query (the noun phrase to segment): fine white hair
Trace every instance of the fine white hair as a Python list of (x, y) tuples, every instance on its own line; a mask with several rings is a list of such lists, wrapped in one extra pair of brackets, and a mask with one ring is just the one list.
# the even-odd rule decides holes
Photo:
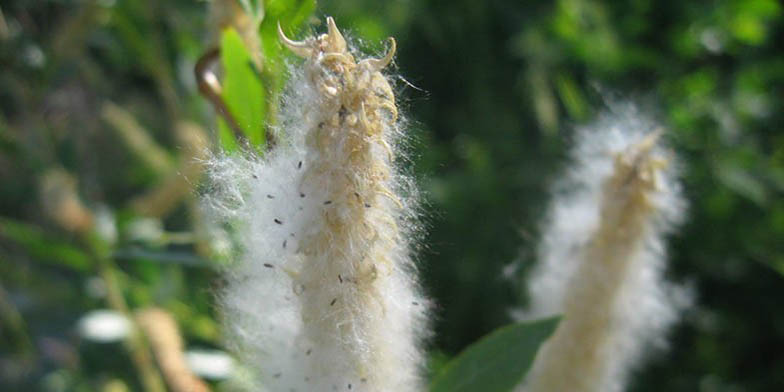
[(367, 59), (357, 62), (331, 18), (327, 18), (328, 33), (297, 43), (282, 37), (284, 43), (305, 59), (304, 64), (292, 66), (290, 83), (282, 105), (281, 126), (277, 133), (277, 145), (262, 157), (252, 153), (218, 156), (210, 161), (211, 188), (205, 195), (204, 200), (218, 221), (225, 222), (241, 246), (241, 253), (225, 271), (226, 284), (220, 292), (220, 301), (231, 342), (245, 365), (257, 370), (262, 389), (274, 391), (419, 391), (424, 358), (420, 343), (427, 333), (427, 301), (419, 292), (411, 250), (416, 239), (416, 193), (410, 182), (395, 165), (403, 132), (392, 91), (381, 70), (387, 59)]
[(667, 331), (690, 301), (688, 291), (665, 281), (663, 275), (666, 262), (665, 239), (682, 220), (685, 205), (676, 176), (676, 164), (672, 153), (661, 147), (661, 128), (641, 115), (632, 105), (602, 115), (595, 123), (577, 130), (570, 168), (554, 188), (553, 200), (545, 221), (538, 253), (538, 261), (529, 278), (528, 285), (531, 301), (528, 309), (518, 314), (520, 319), (532, 319), (559, 314), (564, 316), (554, 335), (541, 347), (531, 371), (521, 389), (530, 392), (560, 391), (583, 392), (618, 392), (624, 389), (630, 373), (640, 365), (648, 348), (665, 346)]

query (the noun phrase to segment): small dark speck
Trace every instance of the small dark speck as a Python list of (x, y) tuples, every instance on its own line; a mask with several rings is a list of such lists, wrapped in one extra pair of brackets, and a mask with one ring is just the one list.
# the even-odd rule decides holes
[(367, 380), (366, 378), (361, 378), (360, 381), (364, 383), (368, 381)]
[(305, 197), (305, 194), (304, 193), (300, 193), (300, 197), (303, 198)]
[(282, 247), (285, 249), (287, 245), (287, 240), (284, 240), (282, 244)]
[(330, 200), (328, 200), (324, 202), (324, 205), (327, 205), (332, 204), (332, 201)]
[(294, 233), (290, 233), (290, 237), (293, 237), (291, 238), (295, 237), (295, 234)]
[(341, 118), (345, 117), (347, 115), (348, 111), (346, 107), (345, 106), (341, 106), (338, 113)]
[(364, 203), (364, 205), (366, 208), (370, 208), (371, 206), (372, 205), (368, 203)]
[(339, 282), (342, 283), (343, 283), (343, 280), (341, 275), (339, 274), (338, 273)]
[(281, 378), (279, 377), (283, 374), (279, 373), (277, 373), (273, 375), (273, 377), (277, 378)]
[(282, 220), (275, 218), (274, 221), (275, 223), (280, 225), (281, 224), (283, 223)]
[(303, 378), (305, 379), (304, 380), (307, 382), (311, 381), (309, 380), (311, 379), (307, 376)]
[(411, 305), (418, 306), (419, 304), (419, 303), (415, 301), (411, 303), (413, 304)]
[(270, 194), (268, 194), (265, 196), (269, 199), (274, 199), (274, 196)]
[(334, 298), (330, 303), (330, 306), (332, 306), (336, 303), (337, 299), (338, 298)]
[(349, 383), (348, 385), (348, 389), (351, 390), (352, 388), (352, 384)]
[(268, 263), (264, 263), (264, 265), (263, 263), (264, 267), (269, 268), (274, 268), (274, 266), (273, 265)]
[(303, 162), (301, 161), (299, 161), (297, 167), (299, 170), (302, 166)]
[(254, 179), (258, 179), (258, 176), (256, 174), (252, 174), (252, 176)]
[(312, 349), (308, 349), (306, 352), (306, 355), (310, 355), (312, 351)]

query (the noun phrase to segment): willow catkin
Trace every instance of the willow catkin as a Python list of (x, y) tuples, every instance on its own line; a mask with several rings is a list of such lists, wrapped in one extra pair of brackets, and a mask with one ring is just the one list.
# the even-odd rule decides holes
[(407, 180), (393, 167), (400, 130), (394, 94), (382, 70), (391, 60), (395, 50), (394, 39), (385, 58), (356, 61), (331, 17), (327, 19), (328, 33), (297, 43), (280, 34), (283, 44), (305, 60), (303, 66), (293, 68), (293, 79), (285, 99), (280, 144), (264, 157), (222, 157), (212, 160), (211, 177), (215, 185), (207, 199), (219, 215), (236, 221), (236, 230), (245, 252), (228, 271), (222, 301), (228, 327), (234, 331), (235, 345), (244, 352), (246, 362), (259, 366), (263, 385), (271, 390), (325, 391), (351, 389), (355, 391), (413, 391), (421, 388), (419, 372), (424, 360), (418, 344), (426, 331), (426, 302), (418, 293), (410, 249), (413, 231), (413, 194)]
[(671, 172), (670, 156), (657, 146), (661, 131), (645, 134), (643, 130), (651, 127), (631, 111), (605, 117), (594, 127), (580, 131), (574, 155), (575, 166), (561, 186), (563, 190), (555, 198), (540, 249), (540, 263), (533, 272), (530, 284), (532, 304), (526, 317), (532, 318), (561, 313), (563, 318), (555, 333), (541, 348), (522, 390), (529, 392), (617, 392), (623, 390), (629, 374), (640, 362), (646, 348), (663, 343), (666, 330), (675, 320), (686, 302), (684, 291), (666, 283), (661, 276), (665, 261), (664, 238), (681, 218), (683, 206), (678, 187)]

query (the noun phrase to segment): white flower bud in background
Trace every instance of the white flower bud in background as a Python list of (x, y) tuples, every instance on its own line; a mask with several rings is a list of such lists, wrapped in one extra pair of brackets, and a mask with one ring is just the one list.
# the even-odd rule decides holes
[(94, 210), (94, 227), (97, 235), (108, 244), (115, 245), (118, 238), (117, 221), (116, 216), (109, 206), (100, 203)]
[(686, 291), (665, 282), (662, 276), (666, 260), (664, 239), (681, 220), (684, 206), (673, 172), (673, 156), (658, 146), (662, 131), (639, 117), (632, 108), (617, 113), (605, 116), (592, 126), (579, 130), (572, 156), (574, 162), (564, 181), (558, 184), (539, 250), (539, 262), (530, 277), (531, 307), (522, 317), (530, 319), (557, 314), (564, 315), (555, 333), (540, 349), (522, 390), (529, 392), (618, 392), (624, 389), (629, 375), (642, 361), (647, 348), (664, 346), (666, 330), (674, 323), (689, 300)]
[(298, 43), (280, 34), (283, 44), (305, 60), (303, 70), (293, 69), (292, 81), (283, 106), (282, 126), (276, 147), (262, 158), (248, 156), (222, 157), (212, 160), (209, 172), (215, 186), (205, 199), (216, 213), (232, 222), (243, 249), (243, 255), (227, 270), (227, 283), (221, 297), (227, 325), (245, 365), (258, 366), (262, 386), (274, 391), (322, 391), (350, 389), (354, 391), (413, 391), (421, 389), (420, 371), (425, 362), (418, 344), (425, 334), (427, 302), (419, 295), (411, 254), (414, 199), (409, 180), (399, 174), (394, 165), (401, 132), (393, 91), (381, 71), (391, 61), (395, 48), (393, 40), (385, 58), (356, 61), (331, 17), (327, 19), (328, 33)]
[(149, 243), (156, 243), (160, 242), (164, 234), (163, 223), (159, 218), (139, 217), (133, 219), (126, 225), (125, 230), (127, 238), (130, 241)]
[(83, 338), (94, 342), (105, 343), (118, 342), (130, 335), (131, 327), (130, 321), (122, 314), (113, 310), (103, 309), (101, 310), (94, 310), (89, 312), (82, 316), (78, 322), (78, 329), (79, 333)]
[(190, 370), (200, 377), (212, 380), (223, 380), (229, 378), (235, 370), (235, 366), (234, 359), (226, 353), (220, 350), (198, 349), (189, 349), (184, 354), (185, 358)]

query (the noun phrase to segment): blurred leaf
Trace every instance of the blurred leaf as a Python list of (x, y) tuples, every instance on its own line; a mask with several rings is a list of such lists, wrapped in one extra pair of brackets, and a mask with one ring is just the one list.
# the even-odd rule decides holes
[(620, 47), (617, 36), (608, 14), (608, 7), (601, 2), (577, 0), (559, 0), (557, 4), (557, 10), (551, 25), (559, 38), (571, 45), (573, 49), (573, 53), (598, 69), (615, 70), (620, 64), (623, 52)]
[(729, 8), (731, 15), (730, 29), (732, 33), (738, 40), (747, 44), (756, 45), (763, 43), (766, 37), (768, 28), (767, 24), (769, 20), (779, 15), (781, 7), (776, 0), (746, 0), (733, 2)]
[(555, 80), (559, 95), (565, 107), (571, 118), (578, 120), (584, 120), (588, 114), (588, 108), (580, 88), (569, 73), (563, 72), (557, 76)]
[(738, 167), (726, 163), (721, 165), (716, 169), (716, 174), (721, 183), (733, 191), (742, 196), (763, 207), (767, 204), (768, 196), (767, 190), (764, 184), (750, 173)]
[(264, 11), (263, 2), (259, 0), (237, 0), (242, 7), (244, 11), (250, 15), (255, 19), (263, 19), (264, 15)]
[(525, 323), (519, 323), (500, 328), (468, 347), (445, 367), (434, 379), (430, 387), (430, 392), (467, 392), (471, 391), (502, 392), (511, 391), (523, 378), (531, 364), (540, 345), (550, 336), (557, 326), (559, 317)]
[(88, 256), (79, 248), (64, 241), (62, 241), (42, 231), (39, 227), (29, 224), (7, 218), (0, 218), (0, 238), (5, 238), (15, 242), (27, 251), (31, 259), (55, 264), (73, 269), (77, 271), (85, 271), (89, 269), (91, 264)]
[(308, 18), (317, 6), (315, 0), (271, 0), (265, 2), (265, 22), (276, 26), (279, 21), (283, 28), (296, 28)]
[[(235, 30), (230, 28), (223, 31), (221, 46), (221, 53), (222, 63), (225, 74), (222, 96), (232, 115), (243, 132), (253, 146), (263, 147), (265, 143), (265, 121), (266, 117), (265, 92), (257, 72), (253, 66), (251, 58), (240, 36)], [(224, 144), (223, 147), (228, 150), (233, 148)]]
[(778, 274), (784, 277), (784, 256), (773, 254), (774, 255), (769, 255), (763, 259), (758, 257), (751, 259), (758, 262), (768, 268), (774, 271)]
[(194, 267), (210, 267), (211, 263), (207, 260), (188, 252), (176, 251), (158, 251), (135, 247), (120, 249), (114, 252), (113, 257), (120, 260), (137, 260), (141, 259), (163, 264), (175, 264)]
[(429, 352), (429, 355), (427, 367), (430, 375), (434, 375), (439, 374), (448, 366), (450, 361), (452, 358), (444, 352), (440, 350), (436, 349)]

